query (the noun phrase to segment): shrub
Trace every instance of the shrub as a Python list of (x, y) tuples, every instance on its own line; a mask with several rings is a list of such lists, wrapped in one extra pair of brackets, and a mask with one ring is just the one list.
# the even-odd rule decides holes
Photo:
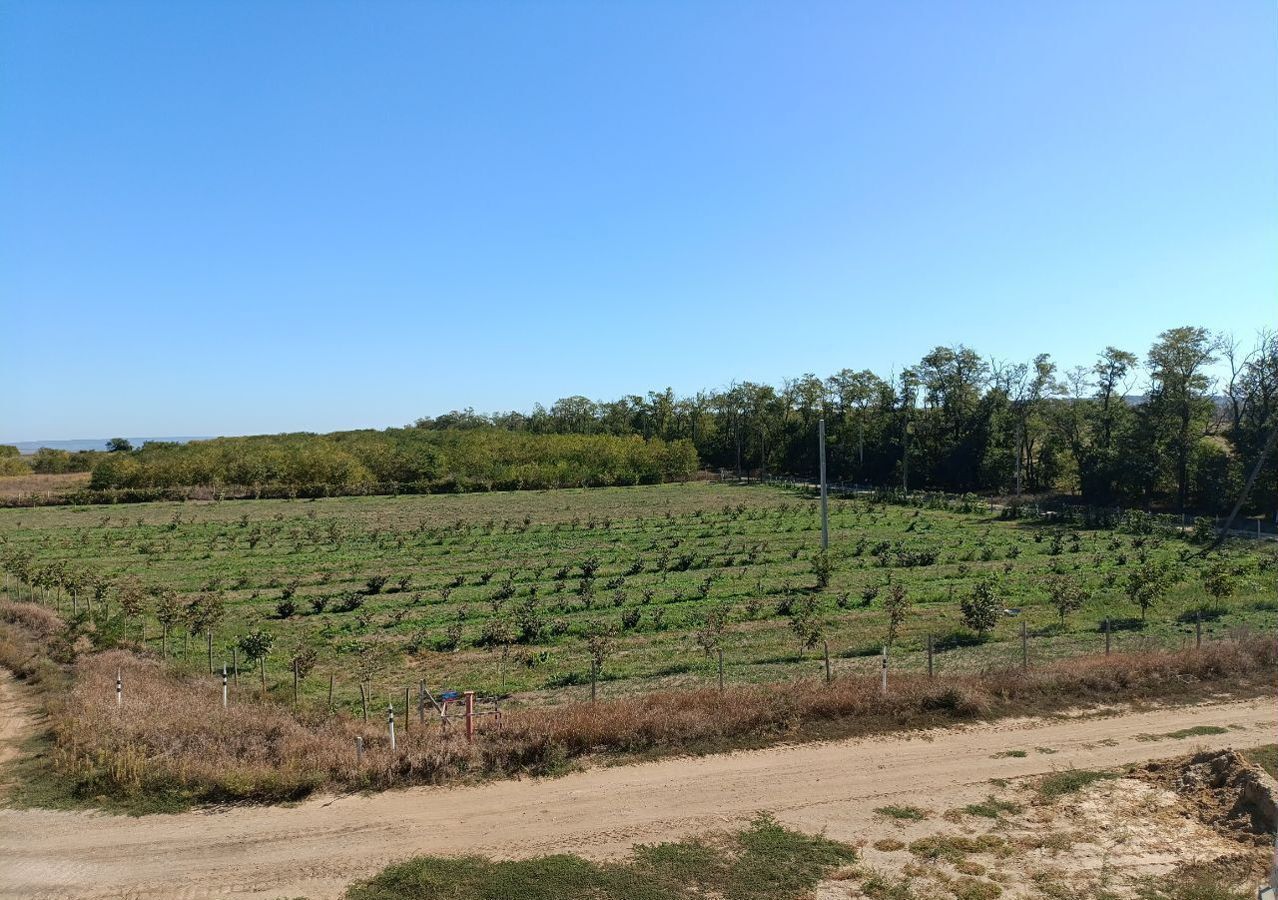
[(344, 596), (336, 608), (338, 612), (350, 612), (358, 609), (365, 603), (365, 596), (357, 592), (351, 592)]
[(1094, 770), (1078, 770), (1070, 769), (1047, 776), (1039, 783), (1038, 792), (1044, 799), (1051, 801), (1063, 795), (1076, 792), (1091, 784), (1101, 780), (1117, 778), (1117, 774), (1109, 772)]
[(821, 550), (812, 557), (812, 571), (816, 578), (816, 586), (818, 590), (824, 590), (829, 584), (833, 569), (833, 563), (827, 550)]
[(1044, 579), (1044, 586), (1048, 595), (1049, 601), (1058, 614), (1063, 626), (1068, 615), (1082, 608), (1089, 597), (1088, 592), (1072, 578), (1062, 575), (1054, 575)]
[(888, 595), (884, 603), (884, 608), (889, 620), (886, 643), (889, 647), (893, 645), (911, 605), (911, 601), (904, 586), (898, 583), (891, 586), (888, 591)]
[(1234, 578), (1225, 560), (1215, 560), (1202, 572), (1202, 579), (1204, 590), (1212, 597), (1218, 609), (1221, 602), (1233, 594), (1235, 587)]
[(963, 623), (982, 637), (997, 624), (1003, 608), (1002, 602), (998, 595), (997, 586), (993, 579), (988, 577), (979, 581), (961, 601), (960, 605)]

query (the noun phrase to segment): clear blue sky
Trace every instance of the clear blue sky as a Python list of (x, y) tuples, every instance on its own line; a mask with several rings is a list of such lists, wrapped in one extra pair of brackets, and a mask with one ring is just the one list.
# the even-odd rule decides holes
[(0, 439), (238, 433), (392, 425), (452, 408), (520, 409), (576, 392), (602, 399), (669, 385), (680, 391), (865, 366), (887, 374), (939, 345), (962, 342), (1004, 360), (1050, 351), (1063, 366), (1087, 362), (1108, 342), (1142, 353), (1160, 329), (1189, 322), (1246, 336), (1278, 321), (1278, 7), (1272, 2), (1095, 2), (571, 3), (3, 2), (0, 24)]

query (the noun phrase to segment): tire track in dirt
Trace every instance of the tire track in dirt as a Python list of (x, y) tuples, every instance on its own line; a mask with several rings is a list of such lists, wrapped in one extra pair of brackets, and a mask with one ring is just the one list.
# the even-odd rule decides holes
[[(14, 678), (8, 671), (0, 668), (0, 767), (18, 756), (22, 742), (35, 732), (37, 721), (29, 706), (21, 695)], [(7, 781), (4, 769), (0, 769), (0, 789)]]
[[(939, 810), (973, 802), (988, 793), (990, 778), (1019, 778), (1071, 767), (1108, 767), (1166, 757), (1198, 748), (1249, 747), (1276, 740), (1278, 705), (1269, 697), (1094, 716), (1006, 721), (913, 733), (594, 769), (558, 778), (495, 782), (473, 786), (412, 788), (373, 795), (317, 798), (292, 807), (253, 807), (131, 818), (79, 812), (0, 809), (0, 898), (110, 898), (339, 897), (349, 882), (412, 854), (473, 852), (512, 857), (567, 850), (598, 859), (626, 854), (631, 846), (734, 825), (765, 809), (790, 826), (850, 841), (872, 824), (874, 807), (904, 802)], [(23, 731), (12, 683), (0, 682), (0, 735)], [(1228, 733), (1152, 742), (1145, 737), (1194, 726), (1220, 726)], [(1025, 758), (998, 756), (1009, 750), (1026, 750)]]

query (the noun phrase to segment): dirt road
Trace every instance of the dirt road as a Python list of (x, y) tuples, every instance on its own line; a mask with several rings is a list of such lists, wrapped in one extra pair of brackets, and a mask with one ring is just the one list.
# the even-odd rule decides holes
[[(409, 789), (372, 796), (316, 799), (291, 808), (244, 808), (133, 819), (96, 814), (0, 809), (0, 898), (337, 898), (350, 880), (370, 874), (389, 862), (417, 853), (479, 852), (510, 857), (565, 850), (596, 857), (624, 854), (634, 843), (653, 842), (735, 824), (764, 809), (788, 825), (850, 841), (867, 828), (876, 806), (907, 802), (940, 811), (984, 797), (991, 778), (1013, 778), (1065, 768), (1111, 766), (1174, 755), (1199, 747), (1245, 747), (1275, 741), (1278, 713), (1273, 697), (1100, 717), (1003, 722), (896, 737), (882, 737), (592, 770), (550, 780), (505, 781), (470, 787)], [(1179, 739), (1148, 737), (1194, 726), (1221, 726), (1228, 733)], [(1024, 758), (998, 755), (1023, 749)]]

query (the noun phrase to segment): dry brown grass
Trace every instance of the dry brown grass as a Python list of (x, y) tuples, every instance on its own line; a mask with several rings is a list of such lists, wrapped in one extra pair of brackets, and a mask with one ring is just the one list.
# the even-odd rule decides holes
[(53, 611), (33, 603), (8, 601), (0, 601), (0, 667), (31, 683), (41, 683), (49, 680), (66, 681), (66, 676), (61, 664), (72, 659), (73, 649), (67, 642), (67, 635), (64, 623)]
[(88, 472), (54, 474), (29, 474), (0, 477), (0, 498), (16, 498), (27, 495), (37, 494), (60, 495), (88, 487), (90, 476)]
[[(79, 656), (70, 690), (50, 696), (51, 765), (79, 797), (133, 798), (162, 795), (188, 802), (271, 801), (298, 798), (318, 789), (370, 789), (499, 775), (553, 772), (572, 759), (695, 752), (796, 739), (860, 734), (984, 717), (1052, 711), (1096, 701), (1188, 700), (1208, 692), (1264, 690), (1278, 656), (1278, 640), (1255, 638), (1235, 644), (1213, 644), (1200, 651), (1128, 654), (1073, 660), (1030, 672), (1002, 671), (932, 680), (922, 676), (895, 677), (889, 696), (881, 697), (875, 678), (841, 678), (828, 685), (817, 679), (774, 685), (657, 693), (601, 702), (511, 711), (501, 731), (485, 730), (472, 746), (456, 730), (443, 734), (438, 724), (401, 726), (398, 749), (392, 752), (381, 717), (367, 724), (346, 717), (294, 711), (274, 703), (238, 702), (222, 710), (219, 679), (180, 676), (157, 661), (120, 650)], [(117, 710), (113, 690), (117, 667), (125, 676), (126, 704)], [(24, 631), (43, 630), (49, 624), (35, 614), (20, 623)], [(367, 751), (362, 766), (356, 763), (355, 736), (363, 735)]]

